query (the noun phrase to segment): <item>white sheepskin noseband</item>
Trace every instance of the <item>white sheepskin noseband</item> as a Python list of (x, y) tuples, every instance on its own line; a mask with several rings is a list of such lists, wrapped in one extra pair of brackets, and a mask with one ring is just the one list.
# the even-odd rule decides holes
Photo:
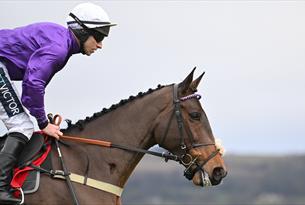
[(217, 138), (215, 138), (215, 144), (217, 149), (219, 149), (219, 152), (223, 157), (225, 153), (225, 150), (222, 144), (222, 143), (221, 139)]

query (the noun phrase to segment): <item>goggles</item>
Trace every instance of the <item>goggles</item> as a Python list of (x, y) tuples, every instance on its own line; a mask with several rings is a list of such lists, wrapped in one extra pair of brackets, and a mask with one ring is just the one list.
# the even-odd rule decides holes
[(89, 29), (89, 34), (93, 36), (96, 41), (96, 42), (100, 42), (103, 41), (103, 40), (105, 36), (104, 34), (103, 36), (103, 34), (99, 32), (94, 29)]

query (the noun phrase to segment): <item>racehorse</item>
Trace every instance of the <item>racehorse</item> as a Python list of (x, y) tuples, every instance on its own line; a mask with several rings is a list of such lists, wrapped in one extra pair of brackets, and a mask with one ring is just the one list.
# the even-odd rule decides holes
[[(121, 204), (120, 194), (105, 191), (85, 185), (85, 181), (90, 179), (113, 186), (113, 189), (122, 189), (138, 163), (144, 155), (144, 151), (157, 144), (173, 154), (162, 154), (162, 156), (179, 161), (186, 169), (184, 175), (196, 185), (201, 186), (208, 185), (207, 180), (212, 185), (218, 185), (226, 175), (227, 171), (221, 154), (217, 146), (207, 117), (199, 101), (200, 95), (195, 92), (204, 73), (193, 81), (194, 68), (190, 74), (181, 83), (162, 86), (155, 89), (150, 89), (146, 92), (133, 96), (97, 113), (92, 116), (71, 125), (63, 131), (65, 136), (73, 136), (83, 139), (89, 139), (93, 141), (108, 141), (114, 144), (122, 145), (122, 147), (103, 147), (96, 145), (74, 141), (66, 141), (69, 146), (61, 146), (61, 152), (69, 172), (84, 176), (84, 183), (76, 183), (72, 182), (78, 202), (83, 205), (99, 204), (116, 205)], [(33, 194), (26, 195), (25, 200), (26, 205), (52, 205), (73, 204), (71, 195), (64, 180), (53, 179), (46, 175), (42, 175), (39, 190)], [(53, 166), (59, 169), (61, 165), (57, 157), (57, 151), (54, 147), (51, 151)]]

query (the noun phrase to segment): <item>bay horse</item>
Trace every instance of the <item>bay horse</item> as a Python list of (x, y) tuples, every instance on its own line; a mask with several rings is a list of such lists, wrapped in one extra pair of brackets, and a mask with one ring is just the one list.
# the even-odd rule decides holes
[[(185, 176), (199, 186), (207, 185), (206, 178), (211, 185), (218, 185), (227, 174), (226, 168), (221, 154), (215, 144), (215, 140), (207, 117), (199, 101), (200, 95), (196, 93), (197, 87), (204, 73), (195, 80), (192, 79), (195, 68), (181, 83), (158, 87), (139, 94), (112, 106), (85, 119), (71, 125), (63, 131), (65, 135), (76, 136), (80, 138), (95, 140), (104, 140), (121, 145), (147, 150), (157, 144), (171, 152), (174, 156), (178, 156), (180, 163), (186, 167)], [(122, 189), (138, 163), (144, 155), (144, 152), (131, 151), (115, 148), (109, 148), (76, 142), (69, 142), (69, 146), (61, 146), (61, 152), (69, 172), (84, 175), (89, 178), (103, 183), (107, 183), (115, 188)], [(53, 179), (46, 175), (41, 175), (40, 187), (36, 193), (25, 196), (25, 204), (30, 205), (63, 205), (73, 204), (71, 196), (64, 180)], [(115, 205), (121, 204), (120, 194), (116, 194), (94, 188), (82, 184), (72, 183), (80, 205), (98, 204)], [(53, 165), (59, 169), (61, 165), (57, 157), (57, 152), (54, 147), (51, 151)]]

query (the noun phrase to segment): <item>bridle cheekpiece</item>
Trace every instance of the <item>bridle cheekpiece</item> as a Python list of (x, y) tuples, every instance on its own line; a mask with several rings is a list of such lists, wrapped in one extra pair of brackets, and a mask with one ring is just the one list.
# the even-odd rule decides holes
[[(175, 116), (177, 122), (179, 134), (180, 142), (180, 149), (182, 153), (179, 157), (179, 162), (187, 167), (185, 168), (184, 175), (187, 179), (191, 180), (194, 176), (196, 172), (201, 171), (202, 173), (204, 186), (210, 185), (210, 181), (203, 167), (207, 162), (216, 156), (219, 152), (218, 148), (208, 156), (204, 161), (200, 162), (198, 160), (199, 155), (195, 157), (188, 153), (189, 150), (200, 147), (213, 145), (215, 147), (215, 143), (200, 144), (194, 143), (194, 138), (191, 131), (187, 132), (185, 126), (185, 123), (182, 116), (180, 103), (187, 100), (191, 99), (195, 99), (199, 100), (201, 97), (201, 95), (195, 93), (184, 97), (178, 98), (178, 84), (173, 84), (173, 99), (174, 109), (169, 121), (167, 127), (163, 136), (160, 141), (159, 145), (162, 146), (168, 133), (173, 117)], [(188, 148), (185, 142), (184, 130), (186, 134), (191, 143), (191, 148)], [(194, 164), (197, 168), (193, 169), (192, 168)]]

